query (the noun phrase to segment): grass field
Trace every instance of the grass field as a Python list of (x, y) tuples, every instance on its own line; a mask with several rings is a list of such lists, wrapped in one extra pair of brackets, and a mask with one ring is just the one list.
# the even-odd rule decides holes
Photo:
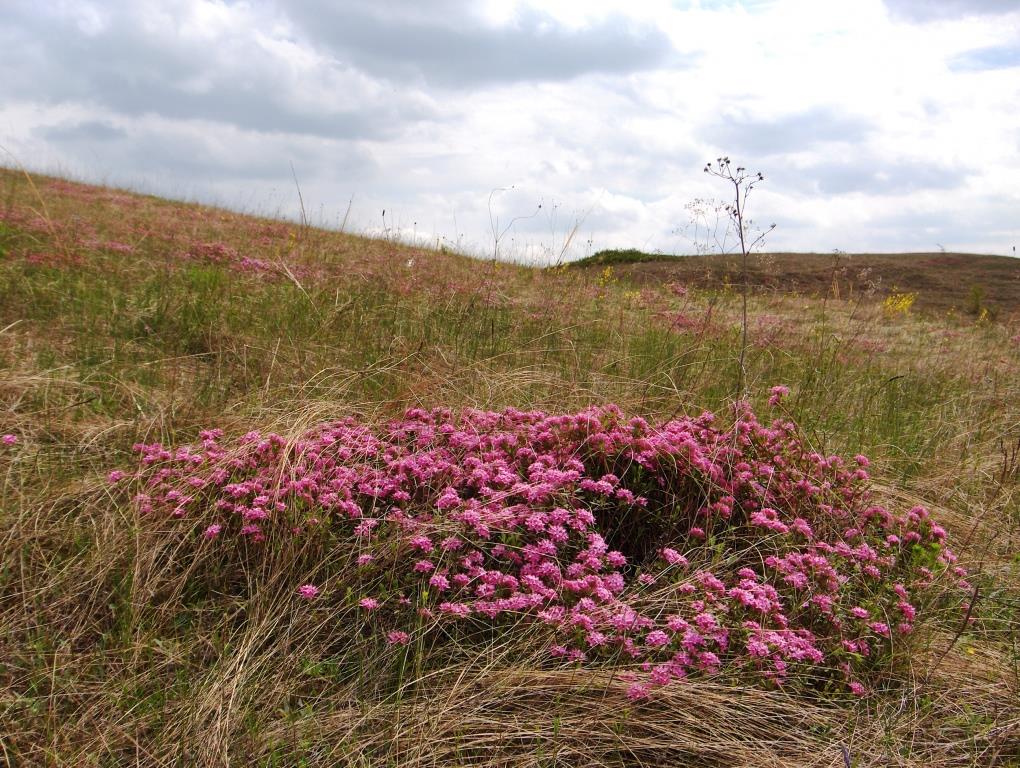
[[(749, 266), (749, 283), (760, 291), (778, 291), (819, 297), (827, 295), (852, 301), (855, 296), (907, 292), (916, 294), (917, 307), (936, 313), (980, 317), (983, 309), (992, 317), (1015, 318), (1020, 311), (1020, 261), (1012, 257), (944, 252), (889, 254), (854, 254), (839, 252), (830, 254), (808, 253), (771, 253), (754, 255)], [(620, 276), (642, 285), (676, 281), (703, 288), (726, 283), (739, 284), (739, 255), (707, 255), (676, 257), (648, 254), (637, 251), (603, 251), (576, 264), (585, 268), (612, 266)]]
[[(867, 456), (872, 500), (898, 516), (920, 504), (930, 510), (968, 573), (966, 589), (938, 579), (919, 601), (914, 628), (851, 658), (863, 690), (852, 693), (825, 663), (778, 680), (732, 655), (636, 697), (642, 659), (595, 648), (583, 662), (547, 653), (555, 629), (525, 609), (457, 623), (440, 615), (435, 584), (403, 570), (402, 535), (447, 524), (439, 515), (379, 517), (390, 570), (355, 566), (351, 533), (308, 500), (280, 514), (324, 517), (315, 532), (227, 538), (203, 535), (228, 482), (207, 482), (180, 515), (139, 512), (138, 496), (161, 467), (220, 450), (209, 430), (222, 430), (225, 459), (250, 456), (242, 435), (277, 433), (285, 456), (256, 469), (295, 479), (320, 425), (350, 418), (350, 433), (381, 435), (409, 409), (488, 410), (575, 414), (612, 404), (655, 425), (712, 410), (724, 437), (731, 435), (740, 340), (738, 276), (723, 260), (671, 260), (538, 270), (6, 170), (0, 171), (0, 617), (0, 753), (9, 765), (525, 765), (908, 766), (1015, 766), (1020, 764), (1020, 270), (1012, 260), (958, 256), (777, 256), (757, 263), (750, 308), (746, 387), (755, 414), (780, 413), (802, 446), (820, 456)], [(664, 611), (687, 576), (651, 577), (656, 550), (673, 530), (637, 520), (605, 535), (627, 546), (625, 573), (640, 611)], [(685, 521), (682, 553), (728, 580), (738, 569), (727, 553), (765, 553), (770, 538), (692, 537)], [(365, 608), (364, 595), (398, 595), (408, 611)], [(439, 489), (422, 480), (404, 508), (421, 511)], [(142, 466), (136, 444), (169, 450)], [(620, 483), (657, 477), (623, 468)], [(777, 406), (773, 386), (791, 390)]]

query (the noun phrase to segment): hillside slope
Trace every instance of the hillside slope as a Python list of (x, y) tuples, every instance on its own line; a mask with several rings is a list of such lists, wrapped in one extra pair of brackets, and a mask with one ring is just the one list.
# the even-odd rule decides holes
[[(1001, 256), (954, 253), (853, 254), (765, 253), (752, 255), (749, 264), (748, 282), (755, 290), (850, 299), (863, 294), (880, 298), (895, 290), (916, 293), (916, 307), (932, 311), (978, 314), (984, 306), (993, 314), (1011, 317), (1020, 312), (1020, 259)], [(740, 256), (725, 255), (664, 257), (623, 251), (620, 258), (611, 250), (577, 263), (579, 268), (600, 269), (611, 263), (619, 276), (637, 285), (654, 285), (673, 281), (703, 288), (716, 288), (726, 283), (737, 285), (740, 280)]]

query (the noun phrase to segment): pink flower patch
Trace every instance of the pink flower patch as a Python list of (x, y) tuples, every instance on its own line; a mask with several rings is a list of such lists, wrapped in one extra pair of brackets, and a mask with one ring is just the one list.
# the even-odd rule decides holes
[[(616, 406), (593, 407), (570, 415), (508, 409), (501, 412), (412, 409), (385, 425), (372, 426), (348, 417), (289, 437), (254, 431), (231, 441), (215, 430), (203, 430), (197, 446), (137, 445), (138, 471), (117, 477), (139, 487), (133, 501), (141, 525), (192, 532), (252, 556), (252, 543), (268, 539), (283, 545), (293, 536), (329, 555), (321, 567), (344, 569), (347, 556), (356, 561), (363, 588), (394, 596), (393, 609), (372, 617), (391, 645), (403, 645), (414, 627), (427, 634), (453, 622), (487, 623), (510, 627), (537, 625), (559, 660), (581, 663), (631, 659), (641, 667), (629, 694), (638, 699), (671, 681), (728, 668), (754, 674), (768, 686), (827, 676), (857, 682), (892, 648), (892, 634), (910, 632), (929, 603), (926, 591), (944, 572), (963, 583), (966, 573), (946, 546), (947, 534), (922, 506), (900, 513), (874, 504), (865, 459), (822, 455), (803, 442), (796, 424), (785, 420), (761, 423), (746, 403), (736, 403), (732, 421), (706, 413), (657, 423), (625, 417)], [(936, 549), (935, 567), (917, 567), (911, 558), (913, 544)], [(231, 252), (210, 246), (201, 257), (241, 263)], [(357, 604), (367, 613), (380, 609), (380, 599), (362, 596)], [(312, 600), (319, 588), (305, 584), (297, 594)], [(780, 401), (788, 393), (777, 387), (771, 394)], [(657, 603), (648, 600), (652, 583)]]

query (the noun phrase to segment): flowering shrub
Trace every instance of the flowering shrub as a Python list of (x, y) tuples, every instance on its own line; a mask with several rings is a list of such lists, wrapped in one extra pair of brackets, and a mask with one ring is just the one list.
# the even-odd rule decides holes
[(908, 314), (916, 299), (917, 293), (899, 292), (895, 291), (884, 299), (882, 305), (884, 312), (891, 317)]
[[(898, 515), (869, 500), (868, 459), (823, 456), (806, 447), (791, 421), (760, 422), (746, 404), (737, 405), (733, 424), (722, 428), (711, 413), (654, 424), (624, 415), (612, 405), (563, 416), (510, 409), (500, 412), (413, 409), (378, 431), (351, 418), (317, 427), (293, 440), (253, 431), (230, 443), (216, 430), (205, 431), (197, 448), (136, 445), (141, 460), (135, 504), (143, 518), (156, 515), (179, 519), (183, 530), (218, 547), (266, 546), (278, 536), (317, 536), (376, 586), (354, 599), (390, 645), (403, 645), (421, 625), (414, 614), (448, 622), (518, 620), (523, 614), (551, 629), (551, 656), (571, 661), (628, 658), (643, 666), (646, 679), (634, 683), (633, 697), (690, 674), (721, 669), (746, 670), (780, 685), (801, 669), (814, 681), (835, 680), (863, 694), (863, 675), (899, 638), (912, 632), (933, 581), (956, 561), (944, 544), (945, 533), (921, 506)], [(328, 590), (304, 584), (296, 594), (328, 599)], [(770, 403), (776, 406), (789, 390), (775, 386)]]

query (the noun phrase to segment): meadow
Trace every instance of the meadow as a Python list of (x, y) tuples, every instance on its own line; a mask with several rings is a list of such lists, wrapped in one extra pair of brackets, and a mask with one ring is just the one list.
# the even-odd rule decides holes
[(1016, 766), (1020, 764), (1020, 338), (1020, 264), (972, 262), (964, 282), (951, 259), (879, 280), (879, 257), (819, 257), (813, 264), (755, 257), (744, 397), (737, 398), (741, 297), (725, 267), (605, 257), (582, 266), (539, 269), (0, 169), (0, 753), (10, 765)]

